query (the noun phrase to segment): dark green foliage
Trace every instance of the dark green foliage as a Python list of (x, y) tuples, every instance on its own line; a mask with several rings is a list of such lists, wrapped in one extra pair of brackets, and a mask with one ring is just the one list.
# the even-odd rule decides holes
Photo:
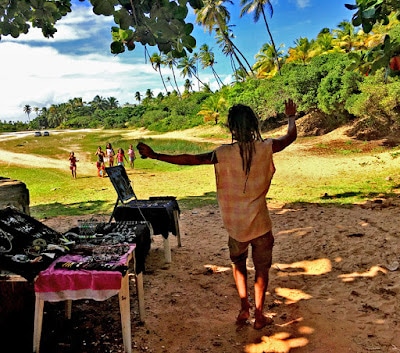
[(352, 71), (348, 71), (344, 68), (339, 67), (331, 70), (321, 81), (318, 91), (317, 99), (319, 108), (324, 112), (328, 114), (334, 114), (332, 113), (343, 114), (346, 109), (346, 101), (351, 95), (359, 93), (358, 84), (362, 81), (362, 77), (359, 73)]
[(348, 109), (351, 113), (364, 119), (364, 128), (372, 128), (378, 125), (383, 134), (390, 132), (399, 134), (400, 128), (400, 81), (398, 77), (386, 79), (384, 70), (379, 70), (376, 75), (367, 77), (360, 85), (360, 94), (354, 95), (348, 105)]

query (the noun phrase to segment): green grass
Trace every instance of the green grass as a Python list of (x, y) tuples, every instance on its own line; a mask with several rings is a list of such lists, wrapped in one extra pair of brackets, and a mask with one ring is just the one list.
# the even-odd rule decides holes
[[(100, 130), (93, 132), (66, 132), (58, 135), (50, 133), (49, 137), (37, 137), (30, 136), (18, 139), (0, 141), (0, 149), (65, 161), (65, 169), (51, 169), (43, 165), (37, 168), (0, 162), (0, 176), (23, 181), (29, 189), (31, 214), (38, 219), (60, 215), (111, 214), (117, 199), (117, 195), (109, 179), (97, 177), (94, 163), (96, 159), (94, 153), (98, 145), (105, 147), (106, 142), (111, 142), (116, 149), (121, 146), (126, 150), (131, 143), (135, 146), (139, 141), (148, 142), (157, 152), (174, 153), (200, 153), (212, 150), (216, 146), (211, 143), (201, 143), (169, 139), (129, 139), (124, 131), (105, 131)], [(274, 158), (277, 169), (268, 196), (269, 202), (290, 203), (313, 203), (343, 205), (357, 203), (376, 196), (392, 196), (400, 190), (400, 177), (396, 164), (388, 164), (377, 158), (366, 161), (358, 161), (359, 156), (368, 155), (351, 148), (345, 153), (338, 153), (332, 157), (328, 146), (315, 144), (313, 149), (318, 148), (318, 156), (314, 152), (309, 155), (298, 157), (293, 154), (283, 152)], [(182, 209), (190, 209), (216, 203), (214, 169), (212, 165), (196, 166), (177, 166), (154, 160), (137, 158), (134, 170), (127, 168), (128, 175), (133, 184), (136, 195), (139, 199), (146, 199), (151, 196), (176, 196)], [(83, 173), (82, 166), (78, 162), (78, 179), (72, 180), (68, 166), (68, 153), (73, 149), (81, 161), (85, 159), (90, 167), (88, 173)], [(318, 158), (333, 158), (328, 160), (333, 169), (329, 172), (318, 167)], [(304, 169), (300, 170), (296, 166), (303, 166), (310, 158), (315, 160), (316, 170)], [(399, 149), (388, 151), (394, 160), (399, 154)], [(345, 167), (340, 166), (347, 164), (358, 166), (350, 171)], [(294, 158), (293, 164), (288, 163)], [(300, 139), (295, 143), (302, 143)]]

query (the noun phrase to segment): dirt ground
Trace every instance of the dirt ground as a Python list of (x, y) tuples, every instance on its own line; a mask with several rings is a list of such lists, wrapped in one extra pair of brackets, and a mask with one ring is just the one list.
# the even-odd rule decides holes
[[(235, 324), (239, 303), (231, 271), (227, 243), (227, 234), (222, 225), (219, 209), (213, 206), (182, 212), (180, 216), (182, 247), (178, 247), (176, 238), (171, 234), (172, 263), (165, 263), (162, 236), (154, 236), (144, 275), (145, 309), (145, 321), (140, 323), (133, 274), (130, 281), (133, 352), (172, 353), (257, 353), (261, 352), (300, 353), (400, 353), (400, 267), (400, 197), (390, 199), (375, 199), (360, 205), (338, 207), (315, 205), (293, 205), (269, 204), (274, 230), (275, 244), (265, 309), (265, 313), (273, 318), (273, 324), (258, 331), (253, 329), (252, 322), (240, 327)], [(71, 321), (65, 320), (63, 303), (45, 303), (41, 353), (100, 353), (123, 352), (118, 300), (116, 296), (103, 302), (85, 301), (74, 301)], [(1, 336), (1, 352), (31, 352), (32, 334), (29, 327), (15, 333), (15, 344), (7, 348), (3, 343), (12, 337)], [(62, 232), (76, 225), (81, 216), (46, 219), (43, 223)], [(252, 297), (254, 272), (251, 257), (248, 262), (250, 297)]]
[[(270, 205), (275, 235), (274, 255), (265, 310), (274, 320), (273, 324), (259, 331), (253, 329), (251, 322), (241, 327), (234, 324), (239, 304), (230, 266), (227, 244), (227, 235), (222, 225), (218, 207), (209, 207), (182, 212), (180, 220), (183, 247), (178, 247), (175, 236), (171, 235), (172, 263), (165, 263), (162, 236), (154, 236), (144, 275), (145, 304), (146, 318), (140, 323), (133, 275), (131, 283), (131, 303), (133, 351), (158, 353), (217, 352), (225, 353), (256, 352), (336, 353), (341, 352), (362, 353), (369, 352), (394, 353), (400, 351), (400, 312), (399, 241), (400, 235), (399, 198), (343, 208), (313, 205), (302, 206)], [(122, 352), (123, 348), (117, 296), (103, 302), (83, 301), (74, 302), (71, 323), (63, 320), (63, 304), (46, 304), (41, 353), (74, 352)], [(47, 219), (44, 224), (64, 232), (77, 218), (65, 218)], [(254, 272), (250, 258), (248, 265), (252, 284)], [(250, 285), (250, 296), (254, 293)]]

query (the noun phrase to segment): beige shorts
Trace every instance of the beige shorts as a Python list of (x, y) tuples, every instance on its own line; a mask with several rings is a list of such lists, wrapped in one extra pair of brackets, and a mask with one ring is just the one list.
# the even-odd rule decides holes
[(272, 251), (274, 243), (274, 238), (271, 231), (263, 235), (247, 242), (240, 242), (230, 237), (228, 243), (230, 254), (230, 258), (233, 264), (237, 264), (243, 261), (246, 261), (248, 256), (248, 251), (249, 245), (251, 245), (252, 251), (252, 257), (255, 268), (266, 267), (270, 268), (272, 263)]

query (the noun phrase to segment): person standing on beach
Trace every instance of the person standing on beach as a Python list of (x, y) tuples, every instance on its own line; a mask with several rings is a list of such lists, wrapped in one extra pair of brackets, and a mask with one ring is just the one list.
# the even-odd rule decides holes
[(114, 165), (114, 159), (115, 153), (112, 147), (111, 143), (107, 143), (106, 146), (106, 156), (108, 159), (109, 167), (115, 166)]
[(228, 243), (234, 279), (240, 299), (240, 310), (235, 322), (241, 325), (246, 323), (249, 319), (251, 306), (248, 298), (247, 269), (247, 258), (250, 245), (255, 269), (254, 300), (255, 304), (254, 319), (254, 329), (261, 329), (267, 325), (272, 323), (272, 319), (263, 313), (266, 292), (269, 279), (269, 272), (272, 262), (272, 252), (274, 241), (272, 230), (272, 224), (267, 205), (266, 198), (275, 170), (272, 154), (281, 151), (297, 139), (297, 130), (295, 120), (297, 109), (295, 103), (290, 99), (285, 102), (285, 113), (288, 117), (288, 128), (286, 134), (278, 138), (263, 139), (260, 132), (259, 121), (256, 115), (250, 107), (240, 104), (231, 107), (228, 114), (228, 126), (231, 133), (232, 143), (220, 146), (211, 152), (200, 154), (187, 154), (173, 155), (156, 153), (151, 147), (143, 143), (137, 145), (138, 151), (143, 158), (150, 158), (178, 165), (191, 165), (214, 164), (218, 201), (224, 226), (228, 232), (229, 238)]
[(128, 160), (126, 158), (124, 150), (121, 148), (119, 148), (117, 154), (117, 161), (118, 165), (124, 166), (124, 160), (128, 162)]
[(132, 169), (134, 168), (134, 162), (136, 158), (135, 151), (132, 144), (130, 144), (129, 147), (128, 152), (129, 164)]
[(70, 168), (73, 180), (74, 179), (76, 179), (76, 171), (77, 167), (76, 162), (79, 160), (75, 157), (74, 152), (70, 152), (69, 159), (70, 164)]
[(98, 146), (97, 150), (95, 154), (97, 156), (97, 160), (96, 164), (98, 172), (98, 176), (100, 177), (104, 177), (105, 171), (105, 167), (104, 160), (105, 154), (101, 147), (102, 146)]

